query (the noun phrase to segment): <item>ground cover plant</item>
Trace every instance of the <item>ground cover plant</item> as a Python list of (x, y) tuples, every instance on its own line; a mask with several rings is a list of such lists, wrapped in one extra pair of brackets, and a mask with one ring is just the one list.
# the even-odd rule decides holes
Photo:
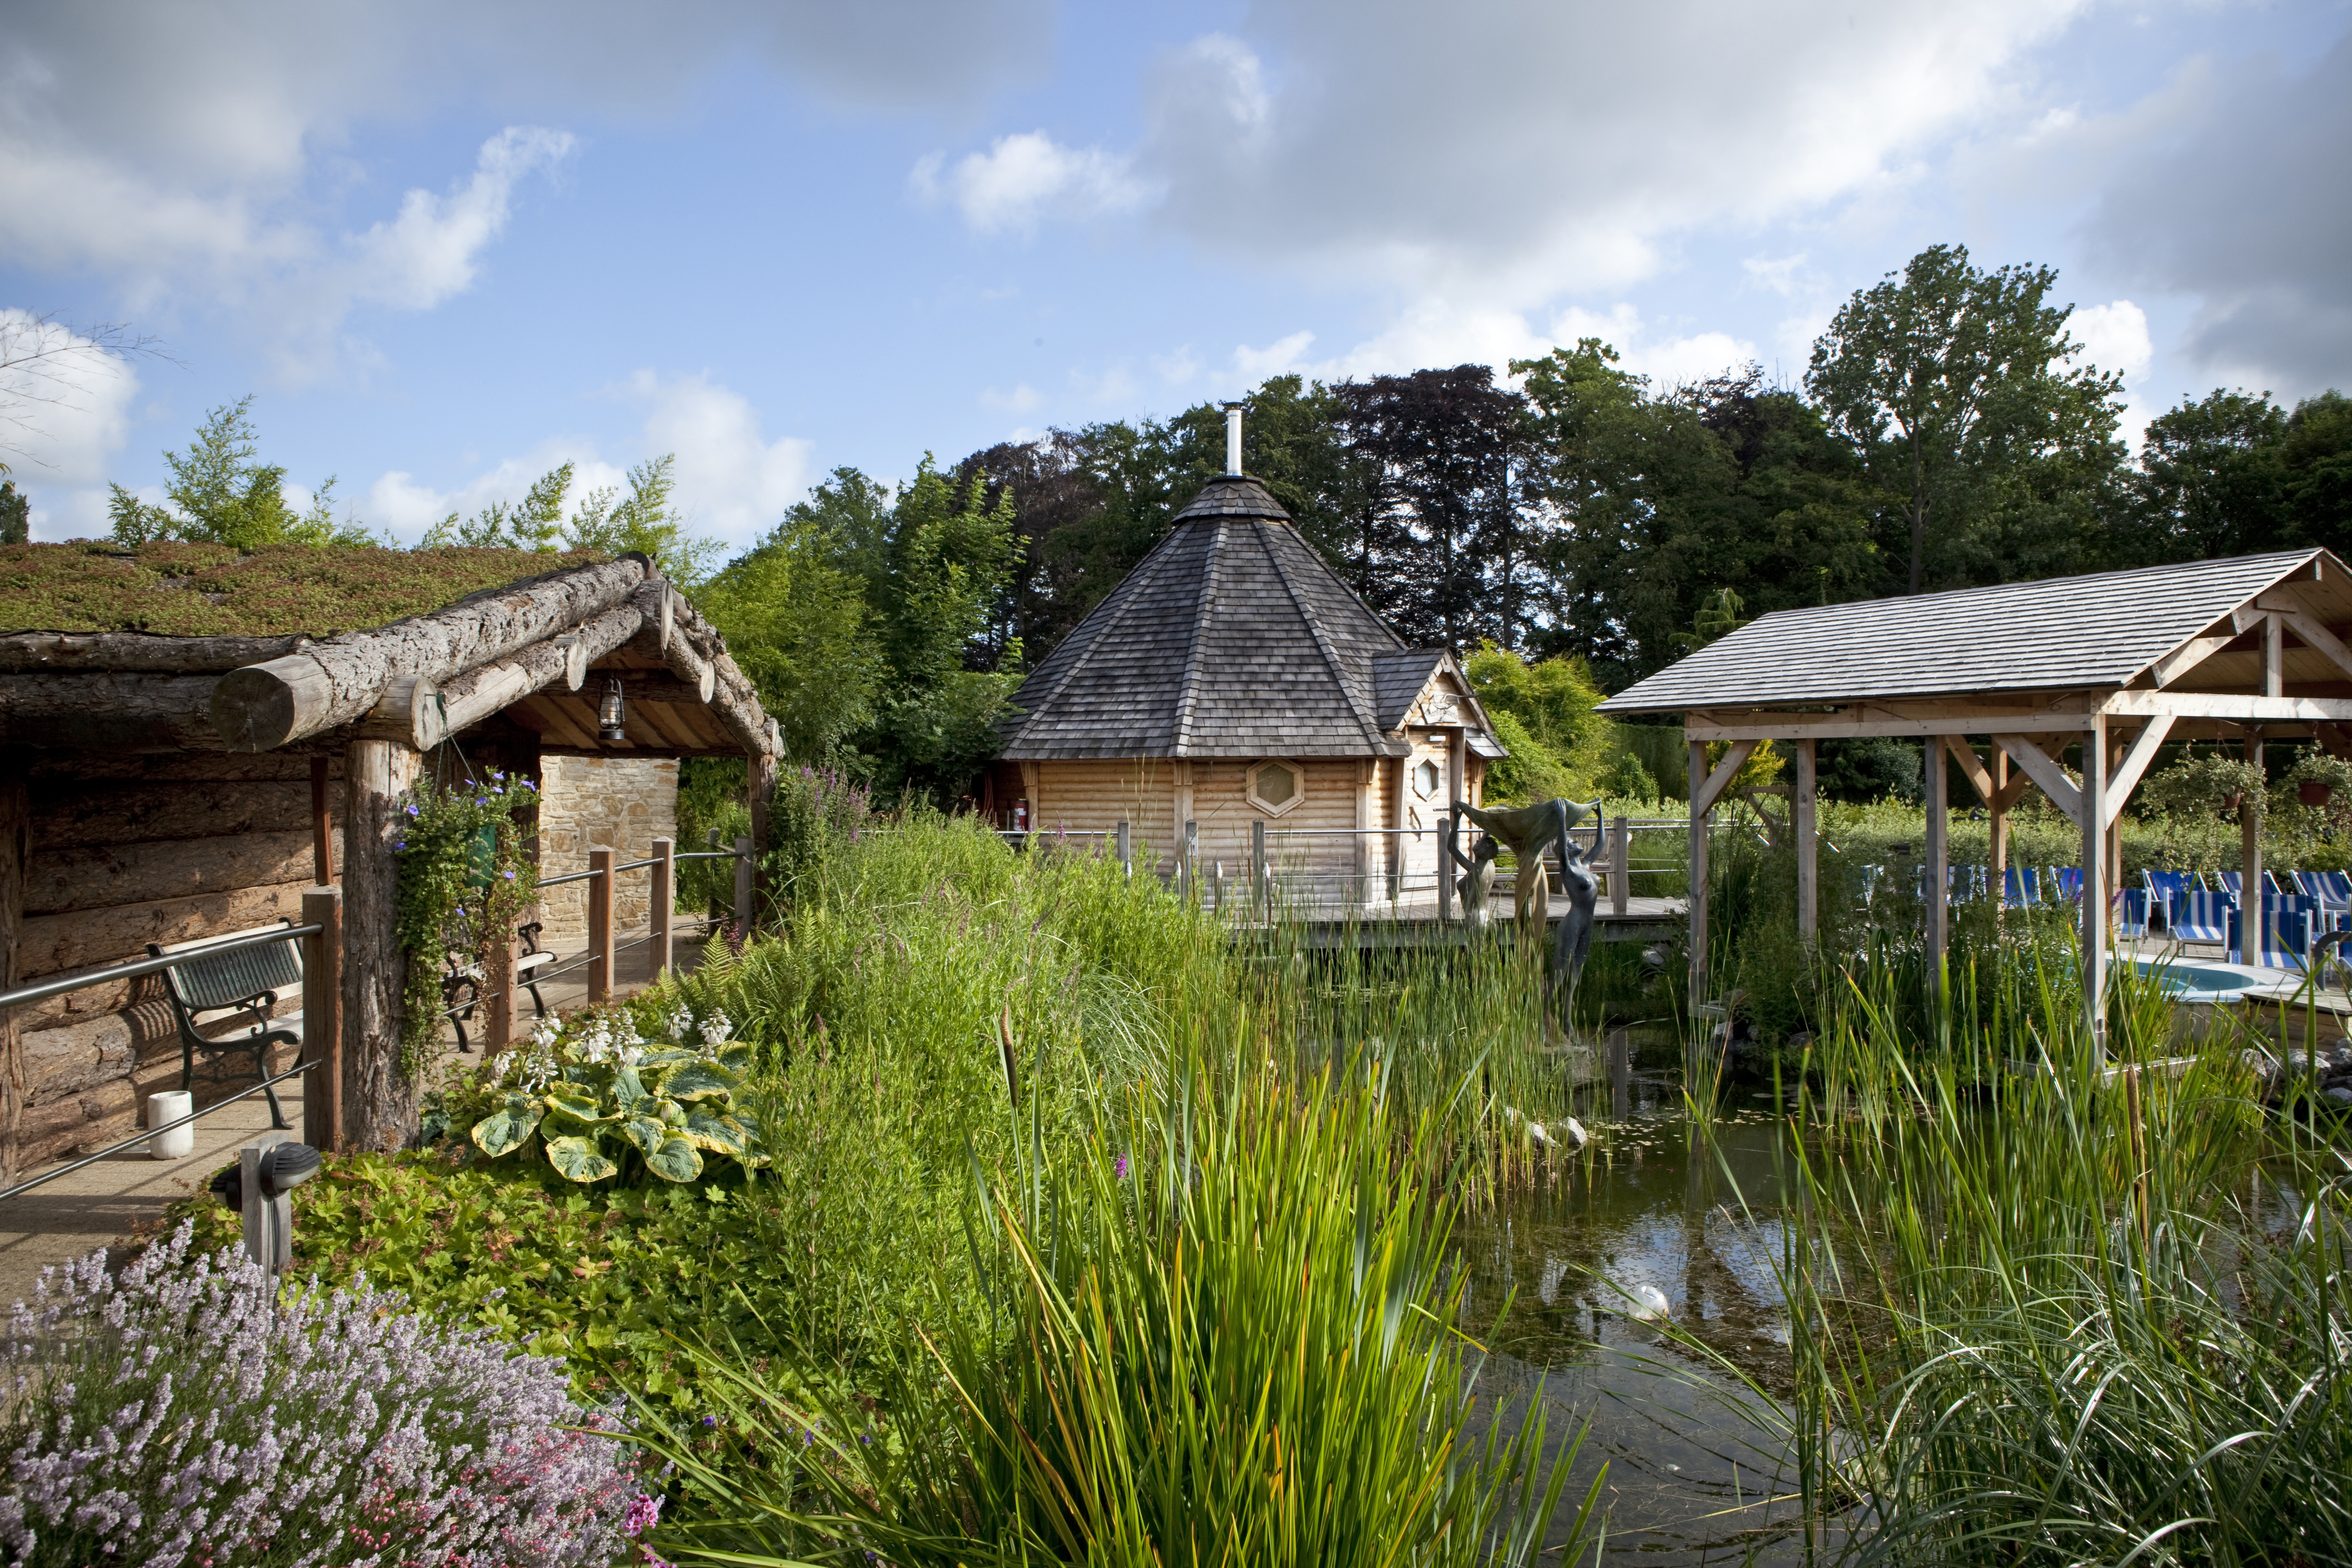
[(0, 1374), (0, 1536), (13, 1562), (65, 1568), (94, 1562), (266, 1565), (493, 1561), (520, 1566), (612, 1563), (658, 1506), (640, 1488), (624, 1423), (611, 1411), (573, 1403), (561, 1363), (520, 1355), (490, 1330), (444, 1328), (383, 1290), (297, 1288), (281, 1300), (240, 1249), (197, 1253), (186, 1226), (110, 1278), (103, 1251), (46, 1277), (36, 1302), (16, 1308)]

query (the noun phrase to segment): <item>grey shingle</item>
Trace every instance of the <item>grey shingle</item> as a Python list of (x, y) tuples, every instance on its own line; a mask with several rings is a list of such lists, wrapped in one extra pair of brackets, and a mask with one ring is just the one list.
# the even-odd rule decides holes
[(2324, 551), (2305, 550), (1790, 610), (1762, 616), (1600, 704), (1603, 710), (1623, 712), (1732, 707), (1814, 706), (1874, 699), (2122, 686), (2264, 590), (2324, 557), (2330, 575), (2343, 573), (2344, 565)]

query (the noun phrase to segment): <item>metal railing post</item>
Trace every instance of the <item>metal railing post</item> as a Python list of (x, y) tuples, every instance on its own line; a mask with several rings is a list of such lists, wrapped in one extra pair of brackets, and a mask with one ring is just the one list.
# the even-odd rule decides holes
[(614, 952), (613, 922), (615, 852), (612, 847), (593, 847), (589, 852), (590, 878), (586, 892), (589, 960), (588, 968), (588, 1000), (593, 1005), (610, 1002), (614, 976)]
[(753, 842), (750, 837), (738, 837), (734, 846), (736, 857), (735, 874), (734, 915), (738, 940), (748, 943), (751, 934), (754, 878)]
[(1441, 816), (1438, 848), (1438, 919), (1442, 924), (1453, 921), (1454, 892), (1458, 826), (1455, 815), (1449, 812)]
[(1122, 819), (1118, 822), (1116, 829), (1116, 848), (1117, 858), (1125, 874), (1131, 877), (1133, 868), (1130, 830), (1130, 824), (1127, 819)]
[(1271, 920), (1273, 900), (1268, 877), (1266, 823), (1263, 820), (1254, 820), (1252, 824), (1252, 845), (1251, 879), (1255, 909), (1265, 918)]
[(320, 931), (302, 939), (303, 988), (303, 1061), (310, 1069), (302, 1084), (304, 1141), (323, 1152), (342, 1149), (343, 1058), (341, 1034), (341, 897), (340, 888), (326, 885), (309, 888), (302, 897), (302, 924), (320, 926)]
[(656, 837), (652, 842), (653, 864), (650, 869), (650, 920), (649, 964), (651, 976), (658, 980), (672, 966), (673, 919), (675, 898), (675, 841), (667, 837)]

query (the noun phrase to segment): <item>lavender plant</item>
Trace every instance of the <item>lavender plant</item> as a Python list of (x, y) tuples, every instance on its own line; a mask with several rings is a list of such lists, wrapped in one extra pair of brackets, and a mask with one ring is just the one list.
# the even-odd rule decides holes
[(276, 1301), (267, 1275), (236, 1248), (191, 1258), (192, 1226), (185, 1225), (110, 1279), (103, 1250), (45, 1275), (34, 1303), (17, 1305), (0, 1364), (0, 1539), (10, 1562), (31, 1565), (147, 1564), (155, 1568), (325, 1568), (338, 1564), (497, 1564), (532, 1568), (611, 1563), (657, 1506), (640, 1494), (617, 1417), (572, 1402), (562, 1361), (517, 1355), (485, 1330), (447, 1331), (405, 1310), (403, 1297), (377, 1290), (296, 1288)]

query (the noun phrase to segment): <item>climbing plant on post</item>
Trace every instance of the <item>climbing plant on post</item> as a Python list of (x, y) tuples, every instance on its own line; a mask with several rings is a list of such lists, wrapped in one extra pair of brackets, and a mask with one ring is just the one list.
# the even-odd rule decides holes
[(478, 981), (484, 973), (504, 973), (499, 957), (524, 912), (537, 900), (537, 868), (524, 853), (518, 814), (536, 803), (530, 781), (493, 771), (485, 779), (420, 783), (404, 805), (401, 836), (395, 845), (398, 869), (396, 935), (406, 963), (400, 1068), (412, 1084), (423, 1080), (445, 1013), (442, 985), (449, 956), (456, 953)]

